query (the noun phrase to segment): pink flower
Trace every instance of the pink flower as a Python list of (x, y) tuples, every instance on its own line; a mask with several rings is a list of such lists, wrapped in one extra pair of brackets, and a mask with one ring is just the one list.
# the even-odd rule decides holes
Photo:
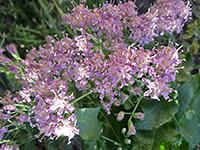
[(131, 135), (135, 135), (136, 134), (136, 130), (132, 122), (129, 120), (128, 123), (129, 124), (128, 127), (128, 133), (126, 133), (130, 136)]
[(186, 5), (183, 0), (157, 0), (154, 5), (150, 8), (150, 12), (153, 14), (156, 14), (157, 18), (157, 26), (156, 28), (157, 32), (161, 31), (161, 35), (164, 34), (164, 30), (165, 31), (171, 34), (172, 34), (175, 30), (178, 34), (182, 28), (184, 23), (188, 20), (188, 18), (192, 15), (189, 0)]
[(124, 112), (122, 111), (120, 111), (117, 116), (117, 120), (119, 121), (123, 120), (124, 116)]
[(19, 116), (14, 117), (18, 120), (20, 121), (18, 121), (21, 126), (24, 122), (30, 122), (30, 118), (29, 120), (30, 116), (30, 114), (25, 114), (21, 111)]
[(3, 63), (9, 63), (13, 62), (9, 59), (4, 57), (2, 53), (3, 53), (4, 50), (2, 49), (0, 49), (0, 64)]
[(76, 122), (74, 125), (70, 122), (72, 121), (67, 120), (63, 120), (62, 122), (57, 124), (55, 127), (54, 131), (55, 137), (57, 137), (56, 139), (61, 136), (67, 136), (68, 138), (68, 144), (72, 142), (69, 141), (74, 137), (75, 134), (79, 134), (79, 130), (75, 128)]
[(18, 55), (18, 53), (16, 48), (13, 44), (9, 44), (7, 47), (7, 49), (11, 54)]
[(18, 68), (16, 66), (12, 65), (10, 65), (9, 68), (10, 71), (14, 73), (17, 73), (18, 72)]
[[(4, 135), (5, 131), (6, 133), (8, 129), (8, 127), (2, 127), (0, 130), (0, 140), (3, 139)], [(1, 123), (0, 125), (1, 127)]]
[(6, 113), (10, 113), (11, 111), (15, 111), (19, 110), (15, 107), (17, 106), (11, 105), (5, 105), (4, 107), (3, 105), (3, 109)]
[(116, 106), (120, 106), (121, 104), (122, 103), (118, 100), (116, 100), (115, 103)]
[(16, 145), (8, 145), (5, 143), (1, 145), (1, 150), (19, 150), (19, 147)]
[(141, 92), (141, 88), (137, 87), (133, 89), (133, 92), (137, 93), (135, 94), (140, 94)]
[(11, 115), (3, 114), (0, 110), (0, 118), (3, 119), (10, 119), (11, 117)]
[(136, 117), (136, 118), (140, 119), (144, 119), (144, 113), (139, 112), (134, 114)]
[(166, 82), (166, 78), (165, 77), (163, 78), (159, 77), (161, 78), (155, 78), (154, 81), (151, 81), (147, 79), (143, 78), (142, 79), (143, 81), (147, 83), (147, 87), (150, 89), (144, 93), (144, 96), (147, 96), (151, 94), (151, 98), (154, 99), (155, 99), (159, 100), (159, 96), (160, 94), (163, 95), (166, 100), (168, 99), (169, 101), (170, 99), (168, 95), (170, 93), (175, 90), (173, 90), (173, 89), (168, 86), (165, 82)]

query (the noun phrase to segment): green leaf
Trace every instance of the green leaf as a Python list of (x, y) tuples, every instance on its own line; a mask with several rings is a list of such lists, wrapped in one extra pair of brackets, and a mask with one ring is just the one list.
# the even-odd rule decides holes
[(195, 35), (191, 34), (184, 34), (183, 37), (183, 39), (188, 39), (193, 37)]
[(179, 142), (180, 138), (176, 129), (174, 122), (170, 122), (166, 124), (157, 129), (153, 130), (139, 130), (136, 135), (136, 136), (132, 138), (133, 149), (131, 150), (160, 150), (160, 147), (163, 146), (165, 147), (165, 150), (171, 149), (172, 145), (173, 145), (178, 142)]
[(179, 110), (176, 116), (179, 122), (179, 125), (180, 131), (182, 135), (190, 144), (190, 148), (194, 148), (197, 143), (200, 142), (200, 98), (200, 74), (197, 74), (188, 79), (186, 83), (185, 83), (178, 89), (180, 106)]
[(135, 126), (137, 131), (138, 130), (150, 130), (159, 128), (161, 126), (171, 120), (177, 111), (179, 106), (175, 101), (170, 102), (163, 100), (159, 101), (155, 100), (149, 100), (143, 99), (140, 106), (141, 106), (144, 112), (144, 116), (145, 116), (143, 120), (140, 120)]
[(77, 125), (80, 130), (80, 131), (79, 135), (85, 140), (95, 140), (99, 139), (101, 129), (101, 125), (98, 119), (97, 120), (97, 116), (100, 110), (100, 107), (96, 107), (98, 108), (90, 108), (76, 109), (75, 113), (77, 118)]
[(192, 56), (190, 52), (186, 52), (188, 53), (183, 53), (185, 54), (180, 56), (186, 60), (187, 61), (183, 61), (181, 65), (182, 66), (184, 66), (184, 69), (180, 69), (176, 76), (176, 80), (179, 82), (185, 82), (190, 76), (190, 72), (193, 68), (193, 60)]
[(48, 9), (44, 2), (46, 2), (42, 0), (38, 0), (38, 1), (42, 8), (44, 12), (44, 14), (48, 19), (50, 22), (52, 26), (52, 30), (53, 28), (57, 34), (60, 35), (60, 31), (58, 29), (56, 25), (56, 21), (54, 19), (50, 14)]
[(198, 40), (199, 39), (195, 38), (193, 40), (192, 46), (192, 50), (193, 54), (198, 54), (199, 45)]
[(140, 130), (139, 132), (138, 130), (136, 136), (132, 138), (132, 143), (133, 147), (132, 150), (151, 150), (152, 148), (152, 146), (155, 134), (155, 131), (151, 130)]
[(98, 150), (97, 145), (97, 141), (95, 140), (86, 140), (88, 141), (84, 141), (85, 149), (90, 150)]

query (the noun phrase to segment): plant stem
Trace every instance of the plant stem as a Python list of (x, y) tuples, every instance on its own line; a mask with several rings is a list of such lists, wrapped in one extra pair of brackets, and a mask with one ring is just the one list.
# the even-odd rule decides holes
[(2, 41), (0, 45), (0, 47), (1, 49), (5, 41), (6, 35), (4, 32), (2, 36)]
[(124, 146), (119, 143), (109, 138), (102, 135), (101, 137), (106, 140), (111, 142), (118, 146)]
[(134, 113), (136, 110), (139, 104), (143, 97), (141, 96), (140, 96), (138, 101), (133, 111), (132, 112), (130, 119), (131, 120), (134, 114)]
[(128, 100), (130, 104), (134, 107), (135, 106), (132, 101), (128, 98), (127, 100)]
[(73, 104), (77, 102), (87, 96), (91, 94), (93, 92), (91, 91), (81, 96), (70, 103), (71, 104)]
[(147, 83), (136, 78), (132, 77), (134, 80), (140, 83), (147, 84)]

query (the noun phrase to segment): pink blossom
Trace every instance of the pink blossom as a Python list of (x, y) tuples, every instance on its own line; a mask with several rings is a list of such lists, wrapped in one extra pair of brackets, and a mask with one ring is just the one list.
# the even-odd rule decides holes
[(129, 125), (128, 126), (128, 133), (126, 134), (131, 135), (135, 135), (136, 134), (136, 130), (132, 122), (130, 121), (128, 121)]
[(17, 73), (18, 72), (18, 68), (16, 66), (12, 65), (10, 65), (9, 68), (10, 71), (14, 73)]
[(11, 44), (10, 43), (7, 47), (7, 49), (11, 54), (18, 55), (17, 49), (16, 49), (15, 45)]
[(3, 54), (4, 50), (2, 49), (0, 49), (0, 64), (3, 63), (9, 63), (13, 62), (9, 59), (4, 57)]
[(119, 121), (123, 120), (124, 116), (124, 112), (122, 111), (120, 111), (117, 116), (117, 120)]
[(136, 118), (140, 119), (144, 119), (144, 113), (139, 112), (134, 114), (136, 117)]
[[(8, 129), (8, 127), (2, 127), (0, 130), (0, 140), (3, 139), (4, 135), (5, 131), (6, 133)], [(0, 125), (1, 127), (1, 123)]]

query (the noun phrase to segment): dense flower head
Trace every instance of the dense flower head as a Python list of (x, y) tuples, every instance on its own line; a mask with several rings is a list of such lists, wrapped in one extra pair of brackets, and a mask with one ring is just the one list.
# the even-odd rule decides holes
[(155, 4), (150, 8), (151, 13), (157, 15), (157, 22), (156, 31), (158, 32), (160, 31), (162, 35), (164, 32), (165, 31), (171, 34), (175, 30), (178, 34), (182, 28), (184, 24), (192, 14), (189, 1), (186, 5), (185, 2), (181, 0), (157, 0)]
[[(103, 8), (96, 8), (95, 6), (93, 10), (86, 7), (82, 4), (77, 6), (72, 10), (71, 14), (66, 14), (63, 16), (63, 20), (73, 28), (75, 33), (76, 33), (77, 28), (92, 28), (95, 33), (96, 31), (99, 37), (102, 33), (106, 33), (106, 38), (108, 39), (118, 37), (123, 38), (124, 34), (129, 34), (129, 39), (132, 39), (134, 44), (138, 43), (142, 45), (147, 44), (155, 38), (153, 37), (157, 37), (160, 31), (162, 35), (165, 32), (171, 33), (175, 31), (179, 33), (183, 26), (183, 25), (188, 19), (191, 15), (191, 10), (189, 2), (186, 4), (181, 0), (174, 0), (176, 1), (168, 0), (158, 0), (149, 10), (148, 12), (142, 15), (138, 15), (137, 8), (135, 2), (129, 1), (124, 3), (120, 2), (116, 5), (110, 4), (106, 2), (103, 6)], [(126, 29), (126, 33), (123, 32), (124, 29)]]
[[(116, 97), (121, 97), (119, 92), (122, 88), (135, 83), (135, 79), (141, 80), (145, 83), (148, 90), (145, 91), (144, 96), (150, 96), (155, 99), (160, 99), (159, 96), (162, 95), (166, 100), (170, 100), (169, 93), (174, 91), (169, 85), (169, 83), (174, 81), (177, 69), (182, 60), (178, 59), (178, 49), (170, 43), (168, 46), (163, 46), (155, 48), (151, 50), (145, 49), (141, 46), (135, 47), (126, 45), (122, 42), (123, 47), (114, 43), (113, 51), (107, 54), (92, 43), (93, 36), (86, 33), (84, 29), (81, 29), (81, 35), (77, 36), (73, 39), (71, 39), (66, 35), (60, 40), (50, 42), (39, 48), (38, 52), (34, 47), (28, 54), (26, 60), (21, 61), (24, 66), (24, 75), (22, 75), (22, 81), (23, 89), (18, 92), (22, 98), (21, 102), (29, 103), (32, 107), (32, 111), (31, 114), (25, 114), (21, 112), (16, 118), (21, 125), (24, 121), (30, 122), (33, 127), (37, 127), (40, 131), (36, 137), (40, 138), (42, 140), (46, 135), (53, 139), (62, 136), (67, 136), (69, 141), (74, 137), (74, 135), (79, 133), (79, 131), (76, 127), (76, 117), (73, 113), (75, 109), (71, 102), (74, 98), (73, 93), (68, 92), (68, 85), (74, 83), (76, 88), (81, 91), (91, 91), (99, 94), (99, 99), (109, 115), (112, 103), (120, 104), (125, 102), (126, 98), (122, 93), (122, 101), (116, 100)], [(8, 112), (18, 110), (11, 105), (8, 105), (3, 108)], [(130, 125), (129, 134), (131, 135), (135, 134), (134, 126)], [(135, 87), (135, 94), (140, 94), (141, 92), (140, 87)], [(2, 114), (2, 118), (9, 118), (10, 116), (6, 114)], [(7, 100), (12, 101), (11, 96), (7, 95)]]

